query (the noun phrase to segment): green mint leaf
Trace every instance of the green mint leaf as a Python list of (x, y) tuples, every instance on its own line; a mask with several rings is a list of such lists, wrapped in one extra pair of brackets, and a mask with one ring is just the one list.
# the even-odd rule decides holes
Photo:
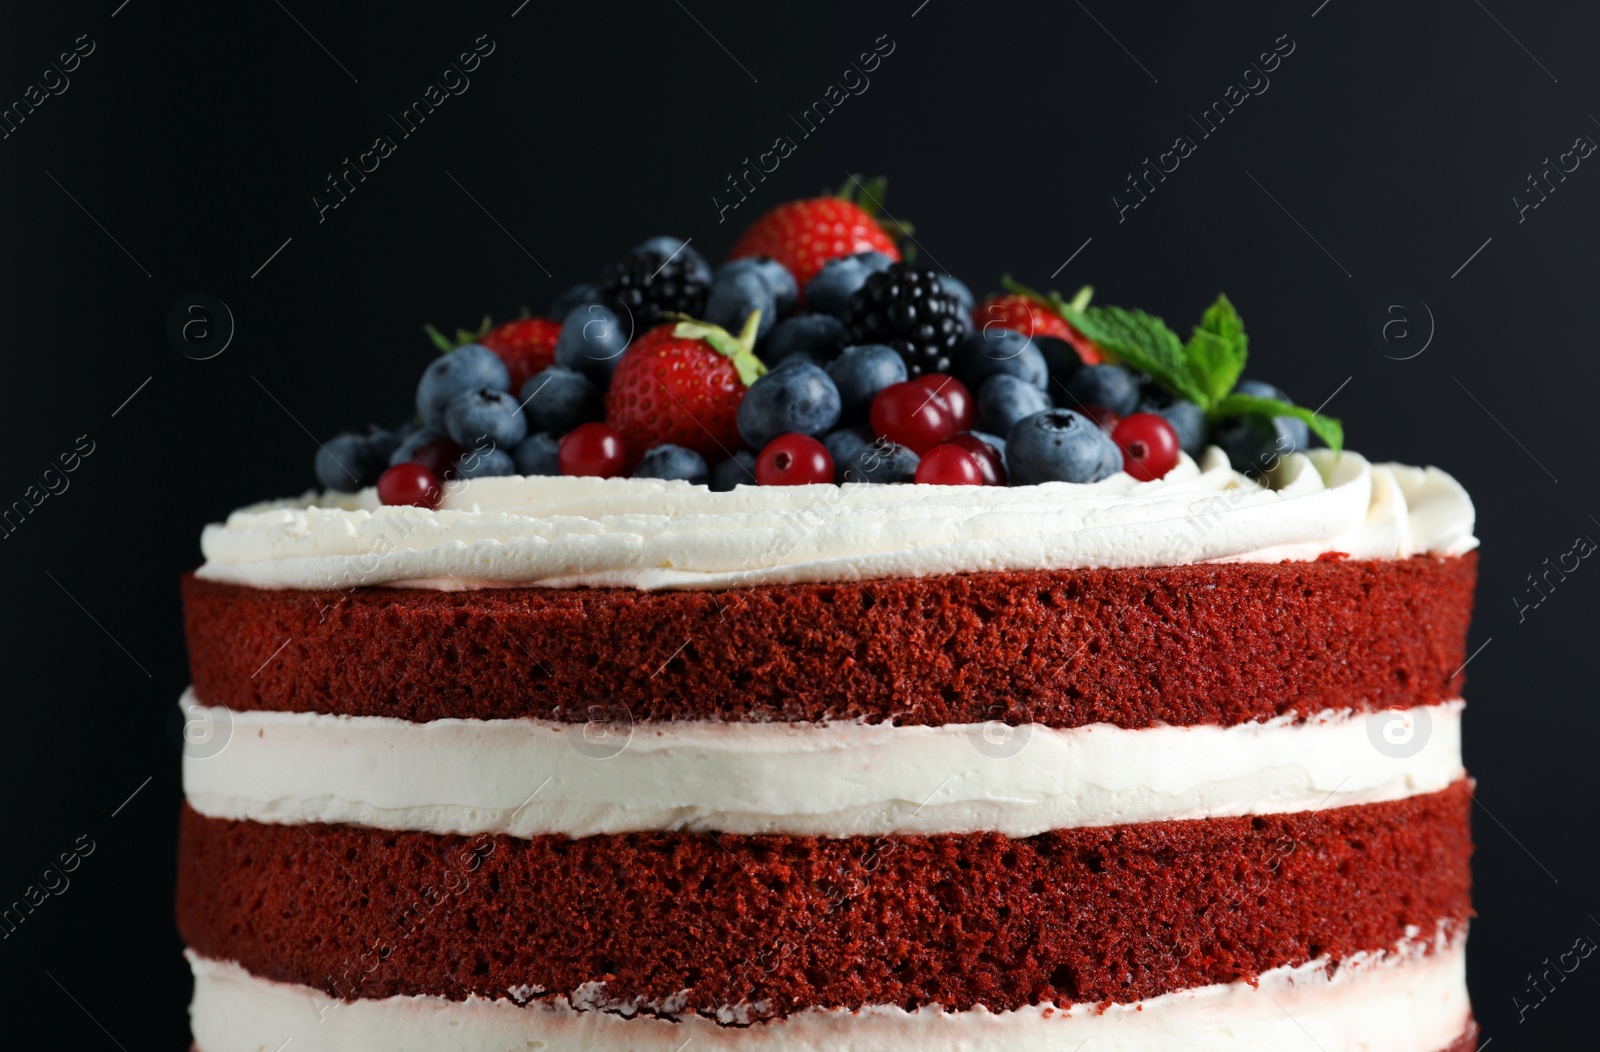
[(1195, 378), (1178, 337), (1157, 317), (1138, 310), (1127, 310), (1117, 307), (1091, 307), (1081, 311), (1063, 303), (1061, 315), (1080, 332), (1103, 349), (1112, 352), (1128, 365), (1147, 374), (1170, 393), (1206, 406), (1211, 402)]
[(1184, 349), (1191, 373), (1207, 397), (1200, 404), (1209, 409), (1228, 395), (1242, 373), (1247, 359), (1248, 339), (1238, 313), (1225, 295), (1219, 295), (1218, 299), (1205, 311)]
[(1210, 410), (1213, 419), (1243, 416), (1259, 416), (1263, 417), (1290, 416), (1301, 420), (1336, 453), (1342, 450), (1344, 435), (1340, 420), (1276, 399), (1233, 393), (1221, 400)]

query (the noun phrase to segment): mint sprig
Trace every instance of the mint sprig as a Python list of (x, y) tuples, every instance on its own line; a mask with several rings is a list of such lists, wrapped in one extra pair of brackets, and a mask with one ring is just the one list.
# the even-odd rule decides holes
[(1084, 336), (1129, 367), (1144, 372), (1169, 393), (1200, 405), (1212, 422), (1243, 416), (1270, 417), (1289, 416), (1301, 420), (1336, 453), (1342, 449), (1344, 436), (1341, 421), (1277, 399), (1233, 393), (1248, 358), (1248, 336), (1238, 312), (1225, 295), (1220, 295), (1205, 311), (1185, 343), (1157, 316), (1113, 306), (1088, 306), (1091, 290), (1086, 286), (1069, 302), (1054, 291), (1043, 295), (1006, 277), (1002, 281), (1008, 291), (1029, 297), (1055, 311)]

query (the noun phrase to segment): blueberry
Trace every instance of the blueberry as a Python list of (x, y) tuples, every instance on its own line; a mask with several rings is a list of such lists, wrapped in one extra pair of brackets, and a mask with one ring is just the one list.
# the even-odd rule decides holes
[(518, 474), (513, 456), (500, 448), (484, 448), (482, 449), (469, 449), (459, 458), (456, 469), (458, 478), (465, 479), (508, 476)]
[(1286, 417), (1241, 416), (1224, 419), (1212, 428), (1210, 442), (1223, 450), (1234, 470), (1253, 475), (1261, 475), (1275, 467), (1280, 459), (1302, 447), (1295, 444), (1304, 437), (1285, 425), (1285, 420), (1304, 426), (1301, 421)]
[(828, 372), (839, 392), (841, 404), (841, 418), (848, 423), (857, 423), (866, 421), (874, 397), (887, 386), (908, 380), (908, 371), (902, 356), (891, 347), (878, 344), (867, 344), (847, 348), (839, 357), (828, 365)]
[(559, 294), (549, 306), (546, 317), (563, 320), (573, 309), (586, 304), (600, 302), (601, 293), (597, 285), (590, 283), (582, 283), (571, 287)]
[(822, 440), (830, 455), (835, 467), (835, 482), (842, 482), (846, 471), (856, 454), (873, 443), (874, 439), (869, 429), (861, 427), (848, 427), (829, 432)]
[[(687, 261), (691, 276), (702, 282), (709, 283), (712, 278), (712, 271), (705, 259), (684, 240), (670, 236), (656, 236), (645, 241), (635, 247), (634, 252), (659, 254), (666, 258)], [(565, 315), (555, 314), (557, 318)]]
[(1075, 407), (1099, 405), (1120, 416), (1130, 415), (1137, 407), (1140, 396), (1139, 382), (1129, 371), (1118, 366), (1101, 364), (1084, 366), (1066, 381), (1066, 388)]
[(1068, 342), (1057, 337), (1036, 335), (1031, 338), (1042, 353), (1052, 380), (1064, 384), (1083, 367), (1083, 361), (1075, 348)]
[(608, 385), (611, 373), (633, 335), (612, 310), (597, 303), (590, 302), (578, 306), (566, 315), (554, 351), (555, 363), (587, 375), (596, 386), (602, 388)]
[(390, 466), (411, 461), (419, 447), (446, 437), (443, 433), (427, 427), (420, 427), (408, 434), (389, 456), (388, 462)]
[(756, 311), (761, 312), (756, 338), (761, 339), (771, 332), (777, 321), (777, 310), (775, 300), (767, 281), (759, 271), (749, 266), (737, 267), (730, 264), (723, 267), (712, 282), (704, 310), (705, 320), (736, 334), (740, 332), (750, 314)]
[(662, 444), (648, 450), (633, 473), (633, 477), (669, 480), (684, 480), (694, 484), (704, 484), (708, 482), (709, 472), (705, 461), (699, 453), (682, 446), (671, 444)]
[(840, 481), (888, 484), (893, 483), (908, 483), (913, 481), (920, 461), (918, 455), (909, 449), (895, 444), (885, 439), (877, 439), (856, 452), (843, 471)]
[(502, 360), (486, 347), (478, 344), (467, 344), (434, 360), (425, 369), (416, 391), (416, 408), (426, 426), (440, 432), (445, 431), (444, 414), (446, 405), (459, 394), (471, 390), (481, 389), (508, 391), (510, 384), (510, 375)]
[(978, 389), (989, 377), (1002, 374), (1013, 375), (1043, 391), (1048, 385), (1048, 371), (1043, 355), (1029, 337), (1014, 330), (990, 327), (969, 334), (962, 340), (954, 369), (956, 376), (973, 389)]
[(603, 396), (590, 380), (581, 373), (560, 365), (553, 365), (529, 378), (520, 392), (530, 431), (548, 431), (563, 434), (583, 423), (604, 418)]
[(828, 260), (806, 287), (807, 306), (812, 310), (842, 319), (848, 314), (851, 297), (864, 285), (869, 275), (886, 269), (894, 262), (889, 256), (877, 252), (864, 252)]
[(762, 343), (759, 350), (760, 357), (770, 365), (775, 366), (794, 353), (804, 352), (814, 361), (825, 362), (837, 357), (844, 343), (846, 326), (838, 319), (822, 314), (808, 314), (786, 319), (776, 325)]
[(1204, 411), (1192, 401), (1175, 397), (1151, 383), (1147, 383), (1136, 411), (1161, 416), (1171, 424), (1178, 436), (1182, 450), (1193, 457), (1198, 457), (1206, 446), (1209, 427)]
[(558, 456), (559, 442), (556, 436), (548, 432), (537, 432), (530, 435), (515, 447), (512, 454), (517, 473), (526, 476), (547, 476), (560, 474)]
[(1007, 374), (997, 374), (985, 380), (978, 393), (978, 419), (987, 427), (1001, 434), (1007, 434), (1018, 421), (1052, 407), (1052, 400), (1048, 394), (1018, 377)]
[(504, 391), (477, 389), (457, 395), (447, 406), (444, 414), (446, 431), (454, 441), (466, 448), (487, 447), (508, 449), (521, 442), (528, 432), (527, 421), (515, 397)]
[[(1291, 443), (1291, 448), (1286, 450), (1280, 449), (1282, 453), (1307, 450), (1310, 443), (1310, 434), (1308, 425), (1302, 420), (1289, 416), (1279, 416), (1274, 418), (1279, 436), (1285, 436)], [(1234, 388), (1237, 393), (1275, 399), (1290, 404), (1294, 404), (1282, 390), (1266, 383), (1247, 379), (1239, 381)]]
[(321, 444), (314, 458), (314, 472), (319, 485), (328, 490), (351, 492), (376, 484), (378, 477), (388, 465), (390, 456), (399, 446), (401, 441), (399, 435), (373, 426), (361, 432), (343, 432)]
[(1059, 481), (1082, 483), (1098, 481), (1121, 469), (1121, 452), (1106, 433), (1089, 418), (1071, 410), (1051, 409), (1020, 420), (1008, 433), (1005, 459), (1012, 483), (1022, 485)]
[(832, 428), (838, 421), (840, 413), (840, 393), (824, 369), (805, 363), (792, 363), (768, 373), (751, 384), (740, 403), (737, 414), (738, 430), (748, 446), (758, 450), (781, 434), (796, 432), (811, 435), (819, 435)]
[(955, 296), (960, 303), (963, 313), (967, 316), (969, 321), (976, 304), (975, 298), (969, 287), (963, 282), (949, 274), (939, 274), (938, 279), (941, 286), (949, 293)]
[(775, 306), (774, 321), (791, 313), (795, 308), (798, 298), (798, 286), (793, 276), (785, 266), (768, 256), (734, 258), (721, 266), (717, 272), (718, 279), (728, 272), (753, 272), (761, 277), (772, 297)]
[(730, 491), (739, 485), (757, 485), (755, 473), (757, 459), (756, 454), (746, 450), (738, 450), (731, 459), (722, 461), (710, 470), (710, 489), (720, 492)]

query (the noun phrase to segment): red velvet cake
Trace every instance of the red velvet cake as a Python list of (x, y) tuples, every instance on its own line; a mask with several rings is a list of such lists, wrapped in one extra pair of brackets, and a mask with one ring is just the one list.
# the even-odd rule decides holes
[[(204, 565), (182, 582), (193, 684), (181, 702), (197, 737), (185, 754), (176, 912), (196, 981), (191, 1020), (199, 1052), (295, 1050), (980, 1050), (1454, 1052), (1474, 1047), (1463, 954), (1470, 907), (1470, 785), (1460, 758), (1461, 691), (1476, 561), (1471, 500), (1441, 471), (1371, 463), (1341, 446), (1337, 425), (1239, 377), (1244, 334), (1223, 298), (1182, 345), (1151, 316), (1020, 292), (975, 309), (955, 284), (873, 252), (806, 267), (775, 252), (711, 268), (656, 238), (602, 279), (603, 304), (575, 298), (553, 349), (490, 333), (431, 364), (418, 391), (419, 432), (340, 436), (317, 457), (326, 492), (240, 510), (203, 534)], [(631, 343), (592, 329), (600, 308), (666, 319)], [(1005, 313), (1000, 355), (984, 351), (984, 309)], [(932, 322), (903, 332), (889, 303), (913, 303)], [(740, 335), (672, 313), (727, 314)], [(516, 403), (497, 357), (528, 378)], [(574, 334), (618, 358), (596, 368)], [(672, 396), (638, 409), (651, 376)], [(793, 273), (814, 271), (800, 312)], [(1305, 452), (1309, 427), (1336, 448)]]

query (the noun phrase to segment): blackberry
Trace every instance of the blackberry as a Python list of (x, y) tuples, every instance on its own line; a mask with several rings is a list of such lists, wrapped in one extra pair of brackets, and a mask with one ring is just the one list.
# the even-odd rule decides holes
[(931, 373), (948, 373), (957, 347), (966, 330), (962, 323), (962, 307), (958, 297), (947, 289), (936, 271), (899, 262), (868, 276), (863, 286), (852, 294), (846, 316), (847, 344), (886, 344), (901, 354), (910, 377)]
[(710, 287), (701, 261), (686, 249), (673, 256), (654, 248), (642, 247), (604, 268), (599, 281), (600, 291), (620, 305), (633, 320), (632, 331), (637, 335), (663, 322), (663, 312), (676, 312), (698, 318), (702, 316)]

